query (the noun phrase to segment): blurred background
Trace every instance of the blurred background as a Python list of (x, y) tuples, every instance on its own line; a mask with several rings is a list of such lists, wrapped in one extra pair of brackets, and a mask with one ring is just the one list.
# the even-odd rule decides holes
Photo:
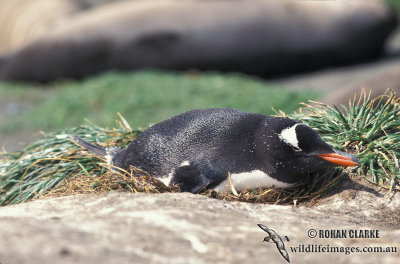
[(400, 37), (397, 18), (400, 13), (400, 0), (338, 0), (334, 1), (282, 0), (278, 1), (260, 0), (54, 0), (0, 0), (0, 146), (7, 151), (20, 149), (39, 136), (39, 131), (52, 131), (85, 124), (85, 118), (100, 126), (114, 127), (119, 111), (134, 129), (143, 128), (187, 110), (208, 107), (229, 107), (251, 112), (273, 114), (273, 108), (291, 112), (299, 108), (299, 103), (309, 100), (317, 100), (332, 104), (347, 104), (348, 99), (363, 88), (378, 96), (388, 88), (400, 91)]

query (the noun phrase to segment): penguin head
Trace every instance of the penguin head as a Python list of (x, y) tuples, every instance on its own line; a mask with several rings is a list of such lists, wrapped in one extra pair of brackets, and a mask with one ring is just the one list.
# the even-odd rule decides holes
[[(301, 155), (305, 155), (307, 157), (313, 157), (321, 159), (326, 162), (328, 167), (341, 166), (355, 166), (360, 164), (357, 158), (352, 155), (335, 149), (331, 147), (325, 142), (322, 139), (315, 130), (301, 123), (298, 123), (282, 131), (281, 132), (280, 136), (283, 141), (291, 146), (291, 142), (287, 142), (285, 136), (287, 135), (287, 131), (293, 131), (296, 137), (297, 141), (298, 151), (302, 152)], [(289, 136), (290, 139), (290, 133)]]
[(355, 166), (360, 164), (355, 156), (334, 149), (325, 142), (322, 139), (315, 130), (306, 125), (290, 119), (284, 118), (276, 118), (273, 123), (270, 121), (266, 128), (272, 136), (271, 144), (268, 148), (269, 158), (275, 162), (275, 166), (276, 174), (286, 174), (286, 178), (289, 177), (291, 181), (295, 180), (296, 175), (313, 172), (321, 169), (338, 166)]

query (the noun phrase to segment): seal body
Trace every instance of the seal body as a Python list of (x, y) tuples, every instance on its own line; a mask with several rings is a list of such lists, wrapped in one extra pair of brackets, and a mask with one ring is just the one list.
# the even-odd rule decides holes
[(243, 112), (238, 110), (217, 108), (194, 110), (178, 115), (155, 125), (145, 130), (125, 149), (111, 152), (111, 160), (113, 165), (126, 170), (132, 165), (139, 168), (160, 179), (167, 185), (172, 184), (178, 184), (182, 190), (196, 193), (205, 188), (211, 188), (222, 191), (229, 191), (228, 177), (229, 173), (234, 186), (238, 191), (249, 188), (272, 187), (286, 188), (293, 186), (309, 173), (323, 168), (339, 165), (318, 155), (330, 153), (344, 157), (357, 163), (355, 157), (345, 153), (338, 152), (325, 143), (314, 130), (307, 126), (290, 119)]
[[(81, 79), (111, 70), (135, 71), (139, 69), (154, 68), (168, 70), (181, 70), (196, 69), (202, 71), (241, 72), (253, 75), (266, 76), (279, 76), (360, 62), (376, 58), (385, 51), (385, 42), (398, 25), (396, 13), (381, 1), (371, 0), (302, 1), (285, 0), (267, 1), (263, 0), (215, 1), (194, 0), (190, 1), (114, 1), (79, 13), (63, 19), (50, 20), (48, 27), (41, 26), (43, 32), (37, 37), (37, 41), (20, 42), (26, 45), (0, 57), (0, 80), (51, 82), (61, 79)], [(31, 40), (36, 28), (30, 17), (46, 22), (57, 13), (52, 2), (105, 2), (107, 1), (48, 0), (1, 0), (0, 5), (0, 26), (1, 30), (0, 45), (7, 39)], [(16, 6), (21, 2), (25, 3), (17, 14), (9, 11), (4, 6)], [(22, 25), (22, 30), (14, 30)], [(13, 32), (7, 38), (8, 32)]]

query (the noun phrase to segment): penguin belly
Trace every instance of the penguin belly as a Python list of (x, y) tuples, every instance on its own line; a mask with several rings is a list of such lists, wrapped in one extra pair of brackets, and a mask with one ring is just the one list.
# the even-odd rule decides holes
[[(238, 191), (241, 191), (245, 189), (250, 189), (265, 188), (272, 187), (285, 189), (286, 188), (290, 188), (296, 184), (290, 183), (286, 183), (273, 178), (266, 173), (258, 169), (247, 172), (235, 173), (231, 173), (230, 175), (233, 187)], [(231, 187), (228, 178), (222, 182), (212, 189), (222, 192), (227, 192), (231, 191)]]

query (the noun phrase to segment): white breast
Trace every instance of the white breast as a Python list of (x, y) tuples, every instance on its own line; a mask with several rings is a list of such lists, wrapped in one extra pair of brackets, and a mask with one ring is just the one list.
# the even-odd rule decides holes
[[(259, 170), (253, 170), (253, 171), (234, 174), (231, 174), (232, 183), (236, 190), (239, 191), (246, 189), (267, 188), (271, 187), (282, 188), (288, 188), (294, 185), (294, 184), (285, 183), (277, 180), (271, 177), (267, 174)], [(213, 189), (222, 192), (228, 192), (232, 190), (229, 184), (229, 180), (227, 179)]]

